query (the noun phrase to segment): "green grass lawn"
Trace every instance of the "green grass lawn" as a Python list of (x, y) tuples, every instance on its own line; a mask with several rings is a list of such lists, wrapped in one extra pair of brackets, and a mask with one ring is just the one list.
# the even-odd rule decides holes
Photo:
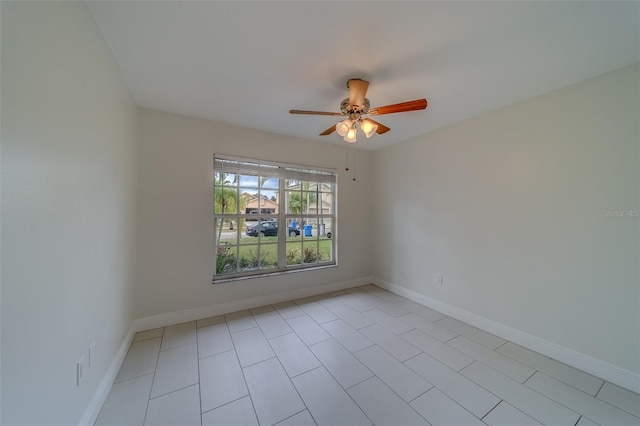
[[(220, 273), (224, 271), (231, 272), (242, 270), (254, 269), (258, 267), (265, 269), (275, 268), (277, 264), (277, 237), (263, 237), (259, 240), (263, 243), (258, 247), (259, 238), (255, 237), (244, 237), (240, 237), (240, 245), (236, 246), (236, 239), (221, 239), (218, 251), (216, 272)], [(286, 238), (287, 265), (328, 261), (331, 259), (331, 241), (324, 236), (319, 239), (311, 238), (304, 239), (299, 236)], [(239, 247), (240, 266), (238, 270), (236, 264), (236, 247)], [(260, 254), (260, 262), (258, 258), (258, 250)]]

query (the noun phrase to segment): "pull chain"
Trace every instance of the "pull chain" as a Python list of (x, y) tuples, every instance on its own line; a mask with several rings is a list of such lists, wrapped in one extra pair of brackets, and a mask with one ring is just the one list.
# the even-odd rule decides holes
[(353, 170), (353, 181), (356, 181), (356, 156), (354, 151), (352, 158)]
[(348, 145), (345, 149), (346, 156), (345, 165), (345, 171), (349, 171), (348, 161), (349, 159), (349, 148)]

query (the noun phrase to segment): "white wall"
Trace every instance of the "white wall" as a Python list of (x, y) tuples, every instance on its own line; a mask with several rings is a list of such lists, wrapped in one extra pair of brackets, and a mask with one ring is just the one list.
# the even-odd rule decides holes
[[(2, 276), (2, 402), (2, 424), (77, 424), (86, 412), (133, 321), (133, 288), (135, 249), (135, 150), (136, 112), (119, 72), (84, 2), (2, 2)], [(94, 341), (96, 349), (95, 363), (85, 374), (80, 388), (75, 385), (75, 364)]]
[[(635, 65), (475, 118), (373, 154), (375, 208), (373, 264), (375, 277), (434, 299), (635, 373), (640, 372), (640, 283), (639, 264), (640, 220), (637, 216), (607, 217), (605, 210), (640, 210), (639, 66)], [(388, 224), (406, 224), (407, 233), (394, 232)], [(444, 286), (435, 285), (434, 274), (444, 274)]]
[[(356, 182), (344, 171), (346, 147), (318, 143), (141, 108), (139, 114), (137, 261), (136, 317), (140, 318), (254, 298), (262, 296), (266, 287), (270, 295), (371, 276), (369, 241), (370, 237), (370, 152), (359, 151), (356, 155)], [(212, 285), (214, 237), (213, 216), (213, 153), (337, 169), (338, 173), (338, 267)]]

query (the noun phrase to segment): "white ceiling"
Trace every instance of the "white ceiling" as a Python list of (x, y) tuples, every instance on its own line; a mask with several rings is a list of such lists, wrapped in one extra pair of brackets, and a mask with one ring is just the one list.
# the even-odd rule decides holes
[(368, 139), (358, 138), (357, 148), (376, 149), (404, 141), (455, 122), (538, 95), (640, 61), (640, 2), (328, 2), (255, 2), (165, 1), (86, 1), (122, 71), (137, 105), (275, 133), (338, 144), (346, 144), (336, 133), (323, 137), (316, 135), (338, 121), (339, 117), (289, 115), (289, 109), (339, 111), (339, 104), (347, 95), (346, 80), (357, 77), (370, 81), (367, 97), (375, 107), (425, 97), (429, 102), (428, 110), (379, 116), (377, 120), (392, 128), (391, 132)]

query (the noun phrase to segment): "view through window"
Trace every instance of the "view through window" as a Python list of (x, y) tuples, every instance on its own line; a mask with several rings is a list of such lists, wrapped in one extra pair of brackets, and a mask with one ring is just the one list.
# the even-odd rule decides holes
[(335, 264), (336, 230), (336, 174), (330, 170), (222, 156), (214, 156), (214, 187), (215, 269), (214, 280), (263, 274), (308, 268)]

